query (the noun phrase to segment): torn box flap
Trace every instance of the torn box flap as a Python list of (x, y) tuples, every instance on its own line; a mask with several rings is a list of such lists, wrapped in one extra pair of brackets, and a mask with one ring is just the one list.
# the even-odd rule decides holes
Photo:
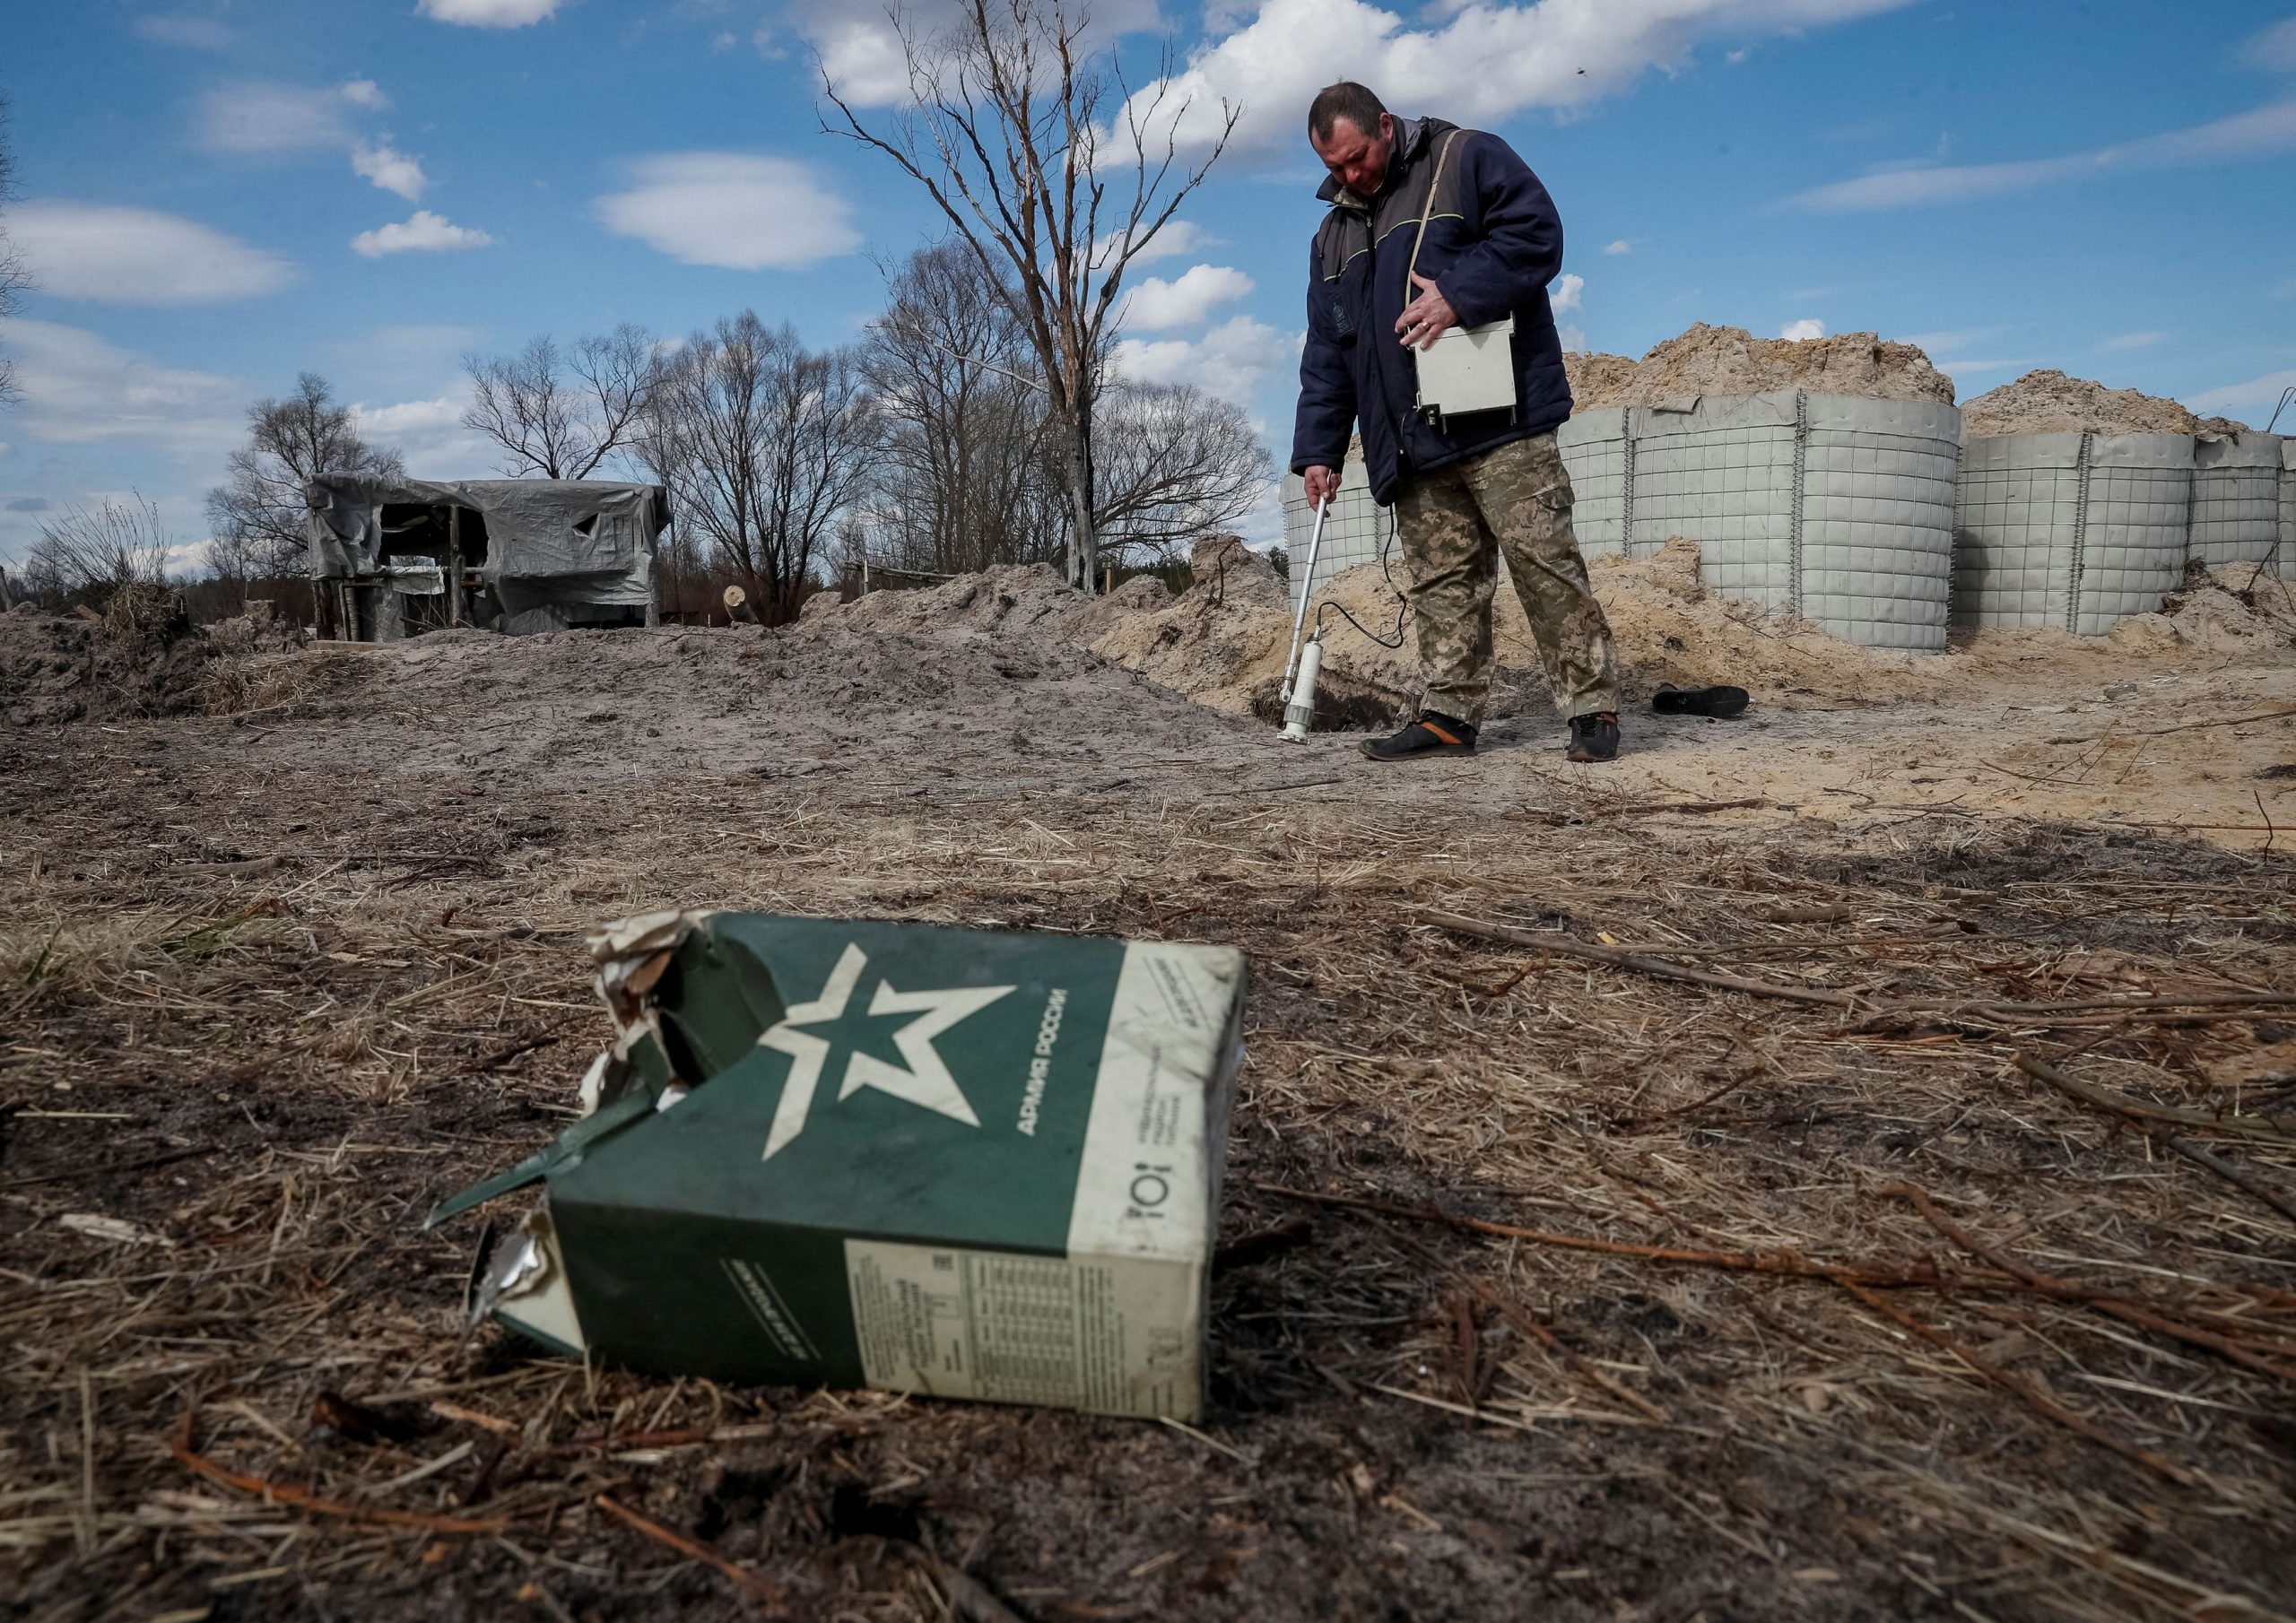
[(636, 1122), (650, 1117), (657, 1108), (656, 1094), (645, 1088), (630, 1088), (613, 1101), (572, 1124), (541, 1150), (503, 1172), (468, 1187), (439, 1202), (426, 1218), (422, 1227), (427, 1230), (500, 1195), (524, 1187), (576, 1162), (593, 1145)]
[(669, 910), (639, 915), (605, 924), (588, 933), (586, 942), (594, 960), (603, 967), (640, 961), (657, 951), (676, 946), (691, 930), (700, 927), (714, 916), (712, 909)]
[[(690, 926), (671, 946), (608, 964), (599, 971), (600, 991), (623, 1028), (648, 1023), (657, 1034), (667, 1065), (688, 1087), (698, 1087), (744, 1060), (762, 1037), (783, 1020), (790, 1010), (765, 952), (756, 942), (721, 925), (720, 915), (687, 915)], [(647, 945), (663, 939), (659, 930), (640, 936)]]
[(642, 1087), (655, 1097), (658, 1107), (665, 1090), (674, 1088), (683, 1094), (687, 1085), (674, 1075), (665, 1054), (657, 1024), (651, 1011), (644, 1011), (639, 1020), (622, 1031), (613, 1045), (597, 1055), (580, 1082), (578, 1098), (581, 1113), (586, 1117), (622, 1098), (632, 1087)]
[(559, 1351), (580, 1358), (587, 1349), (547, 1209), (529, 1213), (491, 1256), (471, 1311), (474, 1326), (490, 1315)]

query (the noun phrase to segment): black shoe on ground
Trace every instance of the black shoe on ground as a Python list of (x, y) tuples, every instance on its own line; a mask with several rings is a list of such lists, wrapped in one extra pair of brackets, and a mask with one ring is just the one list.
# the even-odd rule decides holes
[(1567, 759), (1573, 762), (1607, 761), (1615, 759), (1619, 749), (1620, 734), (1615, 714), (1601, 713), (1571, 717), (1570, 724), (1570, 741), (1566, 752)]
[(1375, 760), (1396, 760), (1440, 755), (1469, 755), (1474, 751), (1477, 728), (1439, 713), (1428, 713), (1392, 735), (1367, 741), (1361, 746), (1363, 755)]
[(1743, 714), (1750, 705), (1750, 694), (1743, 688), (1728, 685), (1715, 685), (1686, 690), (1662, 683), (1653, 695), (1652, 707), (1655, 712), (1663, 715), (1692, 715), (1721, 719), (1732, 719)]

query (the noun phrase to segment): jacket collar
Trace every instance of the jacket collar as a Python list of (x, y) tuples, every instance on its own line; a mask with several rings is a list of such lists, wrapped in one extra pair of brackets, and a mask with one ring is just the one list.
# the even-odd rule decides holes
[[(1392, 190), (1409, 166), (1426, 149), (1431, 120), (1423, 118), (1398, 120), (1394, 147), (1382, 191)], [(1365, 198), (1344, 187), (1335, 177), (1327, 175), (1317, 193), (1318, 199), (1334, 206), (1368, 212), (1375, 199)]]

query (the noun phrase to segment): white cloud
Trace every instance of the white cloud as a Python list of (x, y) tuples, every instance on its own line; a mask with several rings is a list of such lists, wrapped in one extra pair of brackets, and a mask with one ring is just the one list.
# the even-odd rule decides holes
[(1819, 340), (1825, 336), (1825, 325), (1822, 321), (1813, 318), (1802, 318), (1787, 323), (1780, 329), (1779, 336), (1782, 340), (1800, 342)]
[(2164, 341), (2167, 334), (2158, 331), (2141, 331), (2115, 335), (2103, 341), (2099, 347), (2104, 352), (2122, 352), (2153, 346)]
[(325, 376), (354, 378), (361, 388), (373, 395), (413, 395), (436, 392), (461, 374), (460, 357), (473, 351), (491, 347), (491, 332), (484, 326), (448, 324), (396, 324), (345, 330), (317, 343), (308, 359)]
[(1582, 296), (1585, 284), (1584, 277), (1566, 273), (1560, 279), (1551, 297), (1551, 309), (1557, 315), (1583, 309)]
[(1241, 314), (1209, 330), (1201, 339), (1120, 340), (1112, 351), (1112, 366), (1118, 376), (1139, 383), (1188, 383), (1250, 410), (1265, 380), (1274, 368), (1297, 361), (1301, 334), (1286, 334)]
[(547, 19), (557, 10), (562, 0), (421, 0), (417, 10), (422, 14), (445, 23), (487, 28), (516, 28), (530, 25)]
[(220, 375), (168, 368), (144, 356), (125, 351), (83, 329), (43, 321), (17, 319), (7, 327), (23, 397), (11, 421), (35, 440), (65, 446), (117, 442), (219, 460), (242, 435), (248, 392), (243, 386)]
[(386, 109), (391, 105), (390, 100), (373, 80), (361, 78), (347, 81), (337, 88), (337, 94), (355, 105), (373, 110)]
[(799, 267), (852, 251), (862, 242), (845, 198), (817, 185), (810, 167), (793, 160), (751, 154), (704, 152), (653, 156), (632, 163), (633, 187), (596, 199), (595, 207), (609, 231), (639, 239), (683, 263), (744, 270)]
[(1558, 326), (1558, 336), (1561, 347), (1567, 353), (1585, 354), (1593, 352), (1584, 329), (1573, 324), (1563, 324)]
[(1248, 276), (1234, 268), (1199, 264), (1172, 281), (1152, 277), (1138, 282), (1126, 298), (1123, 323), (1135, 328), (1152, 330), (1194, 325), (1206, 318), (1213, 306), (1248, 296), (1256, 286)]
[(1621, 239), (1613, 241), (1605, 245), (1602, 251), (1605, 256), (1623, 256), (1631, 252), (1632, 243), (1628, 239)]
[(1747, 61), (1752, 54), (1751, 48), (1741, 48), (1726, 52), (1725, 59), (1726, 63), (1733, 65), (1741, 65)]
[(228, 48), (234, 39), (230, 30), (217, 19), (188, 13), (147, 13), (134, 20), (133, 30), (139, 38), (156, 44), (182, 48), (219, 51)]
[[(909, 100), (910, 86), (903, 44), (890, 18), (885, 0), (785, 0), (782, 9), (787, 25), (819, 55), (821, 68), (843, 99), (858, 108), (896, 106)], [(1164, 30), (1155, 0), (1103, 0), (1091, 8), (1084, 37), (1088, 49), (1143, 30)], [(960, 23), (962, 7), (953, 0), (912, 0), (900, 8), (903, 22), (917, 38), (922, 56), (928, 62), (945, 61), (947, 53), (937, 46), (935, 36)], [(770, 26), (761, 26), (755, 39), (761, 53), (773, 57), (782, 54), (778, 47), (769, 51)], [(1083, 8), (1073, 8), (1072, 16), (1083, 16)], [(1216, 26), (1216, 20), (1206, 18), (1206, 28)]]
[(2184, 404), (2196, 412), (2215, 412), (2235, 405), (2261, 405), (2268, 408), (2276, 404), (2283, 392), (2296, 385), (2296, 369), (2284, 369), (2244, 381), (2180, 397)]
[(721, 31), (712, 39), (709, 48), (714, 54), (721, 54), (734, 49), (740, 44), (736, 35), (730, 31)]
[(1344, 76), (1370, 83), (1392, 108), (1439, 110), (1449, 119), (1489, 128), (1527, 108), (1574, 108), (1629, 87), (1648, 70), (1676, 71), (1690, 64), (1696, 43), (1717, 33), (1790, 32), (1895, 9), (1906, 0), (1535, 0), (1519, 4), (1493, 0), (1465, 5), (1431, 27), (1410, 27), (1402, 15), (1361, 0), (1265, 0), (1248, 25), (1190, 53), (1187, 66), (1166, 89), (1188, 106), (1180, 121), (1180, 137), (1190, 151), (1200, 151), (1216, 133), (1222, 100), (1245, 108), (1232, 144), (1240, 155), (1261, 157), (1301, 144), (1300, 113), (1320, 86)]
[(2248, 60), (2263, 67), (2273, 70), (2296, 72), (2296, 16), (2268, 26), (2249, 39), (2244, 52)]
[(204, 149), (222, 152), (265, 153), (304, 151), (345, 145), (351, 135), (344, 118), (347, 98), (342, 91), (308, 88), (273, 82), (243, 80), (215, 86), (200, 98), (196, 115), (196, 138)]
[(371, 145), (361, 141), (352, 147), (351, 160), (354, 171), (378, 187), (396, 194), (411, 202), (419, 201), (428, 183), (418, 160), (396, 152), (386, 143)]
[(34, 201), (16, 206), (8, 215), (10, 233), (44, 292), (60, 298), (140, 304), (197, 303), (250, 297), (276, 291), (295, 280), (296, 267), (287, 260), (193, 221), (148, 209), (60, 201)]
[(888, 106), (906, 100), (911, 88), (901, 39), (881, 18), (854, 18), (832, 22), (809, 37), (820, 56), (822, 71), (841, 97), (857, 106)]
[(2057, 157), (1978, 165), (1913, 165), (1812, 188), (1784, 200), (1787, 206), (1822, 212), (1866, 212), (1949, 204), (1996, 196), (2122, 172), (2142, 172), (2258, 159), (2296, 149), (2296, 100), (2277, 103), (2207, 124), (2087, 152)]
[(456, 226), (443, 217), (429, 210), (417, 210), (407, 221), (361, 232), (352, 240), (351, 247), (361, 256), (371, 257), (408, 251), (446, 251), (490, 247), (493, 239), (483, 230)]
[(493, 469), (497, 453), (490, 441), (465, 428), (461, 421), (468, 404), (466, 385), (436, 397), (389, 404), (359, 403), (352, 407), (353, 427), (369, 442), (398, 450), (417, 477), (453, 478), (483, 477)]
[[(1175, 220), (1163, 226), (1134, 256), (1130, 263), (1135, 265), (1187, 255), (1225, 245), (1222, 240), (1211, 236), (1192, 221)], [(1103, 265), (1109, 264), (1109, 256), (1120, 240), (1120, 234), (1113, 233), (1099, 239), (1094, 246), (1094, 264)]]

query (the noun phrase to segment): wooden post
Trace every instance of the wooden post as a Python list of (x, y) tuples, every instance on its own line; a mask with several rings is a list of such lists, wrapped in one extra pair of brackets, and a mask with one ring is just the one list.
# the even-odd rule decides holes
[(460, 506), (450, 506), (448, 531), (448, 589), (450, 628), (460, 628), (464, 617), (464, 558), (460, 536)]

